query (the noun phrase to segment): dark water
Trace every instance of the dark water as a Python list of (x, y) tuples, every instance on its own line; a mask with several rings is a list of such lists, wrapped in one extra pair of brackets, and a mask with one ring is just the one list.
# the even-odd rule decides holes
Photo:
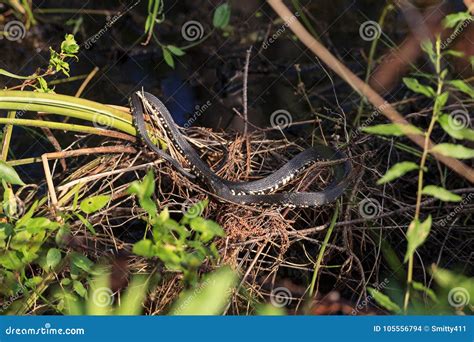
[[(285, 32), (266, 48), (262, 48), (262, 41), (276, 16), (264, 1), (246, 0), (232, 3), (231, 30), (226, 34), (217, 30), (204, 42), (185, 51), (186, 55), (175, 59), (176, 68), (172, 69), (164, 62), (161, 49), (153, 40), (146, 46), (142, 45), (145, 39), (143, 31), (148, 1), (142, 0), (130, 11), (125, 10), (137, 1), (33, 1), (39, 9), (78, 9), (70, 13), (34, 13), (39, 23), (28, 31), (26, 38), (18, 42), (0, 40), (0, 68), (22, 75), (32, 74), (39, 67), (46, 67), (49, 57), (49, 45), (57, 50), (66, 33), (75, 33), (76, 40), (82, 45), (78, 61), (71, 61), (71, 76), (83, 75), (98, 67), (99, 71), (81, 97), (105, 103), (126, 105), (131, 93), (142, 88), (161, 97), (179, 124), (183, 124), (192, 116), (198, 116), (194, 124), (229, 130), (242, 130), (242, 124), (231, 108), (242, 112), (242, 76), (247, 48), (253, 46), (249, 68), (248, 99), (249, 120), (259, 126), (268, 128), (270, 114), (277, 110), (285, 110), (291, 113), (294, 121), (313, 118), (307, 99), (298, 89), (299, 80), (303, 81), (308, 96), (314, 109), (335, 120), (340, 119), (342, 111), (352, 112), (359, 100), (349, 87), (326, 71), (308, 50), (298, 44), (289, 32)], [(353, 70), (363, 77), (366, 65), (363, 59), (370, 44), (361, 40), (358, 30), (361, 23), (368, 20), (377, 20), (384, 5), (383, 1), (369, 1), (326, 0), (322, 1), (300, 1), (302, 6), (307, 6), (317, 23), (314, 27), (324, 44)], [(183, 47), (190, 44), (183, 37), (181, 30), (183, 24), (190, 20), (199, 21), (207, 35), (212, 29), (212, 11), (218, 1), (167, 1), (164, 10), (164, 22), (156, 26), (155, 32), (161, 43)], [(16, 159), (37, 156), (53, 149), (48, 141), (34, 137), (20, 128), (15, 128), (13, 146)], [(407, 28), (396, 15), (389, 20), (387, 29), (394, 40), (402, 40)], [(83, 80), (55, 85), (55, 92), (73, 95)], [(42, 177), (42, 171), (34, 165), (20, 168), (32, 178)], [(311, 130), (311, 126), (288, 131), (296, 136), (305, 137)], [(11, 87), (19, 81), (1, 77), (0, 86)], [(113, 19), (117, 12), (127, 12), (108, 28), (107, 22)], [(94, 44), (84, 44), (99, 32), (100, 36)], [(93, 10), (110, 11), (109, 15), (89, 13)], [(300, 74), (295, 71), (294, 64), (299, 64), (302, 70)], [(281, 27), (281, 23), (275, 22), (272, 33)], [(333, 125), (334, 121), (327, 121), (326, 125)], [(200, 110), (209, 103), (204, 112)]]

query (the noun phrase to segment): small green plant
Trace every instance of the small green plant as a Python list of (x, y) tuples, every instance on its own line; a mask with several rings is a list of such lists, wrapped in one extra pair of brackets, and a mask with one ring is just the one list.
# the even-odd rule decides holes
[(0, 176), (4, 194), (2, 204), (2, 216), (0, 226), (0, 282), (2, 285), (0, 288), (0, 293), (6, 296), (10, 296), (19, 291), (25, 291), (26, 288), (30, 288), (42, 281), (40, 277), (33, 275), (28, 275), (27, 271), (27, 267), (34, 264), (47, 268), (51, 266), (54, 252), (49, 253), (47, 247), (50, 243), (52, 234), (60, 228), (60, 224), (52, 221), (44, 217), (33, 217), (38, 205), (37, 200), (23, 216), (19, 217), (19, 211), (16, 198), (12, 189), (13, 185), (23, 185), (23, 183), (14, 169), (2, 161), (0, 164)]
[(115, 303), (114, 293), (110, 288), (110, 275), (100, 268), (95, 273), (96, 275), (88, 281), (89, 288), (88, 290), (80, 284), (80, 291), (75, 291), (81, 297), (78, 297), (68, 289), (64, 288), (56, 293), (55, 297), (64, 303), (65, 312), (70, 315), (138, 315), (142, 313), (143, 309), (143, 303), (147, 297), (148, 291), (149, 283), (146, 277), (142, 275), (137, 275), (133, 277), (128, 286), (121, 295), (120, 303)]
[(229, 302), (233, 290), (237, 286), (238, 274), (226, 266), (220, 268), (204, 277), (201, 282), (192, 289), (182, 292), (179, 297), (173, 305), (170, 312), (171, 315), (222, 315)]
[(67, 33), (64, 40), (61, 44), (60, 51), (59, 53), (50, 47), (50, 58), (48, 67), (43, 70), (39, 68), (36, 72), (29, 76), (22, 76), (11, 73), (3, 69), (0, 69), (0, 74), (9, 77), (21, 80), (24, 80), (22, 84), (13, 88), (26, 89), (30, 87), (37, 91), (48, 93), (54, 92), (54, 89), (50, 88), (46, 80), (46, 77), (61, 73), (69, 77), (70, 66), (67, 60), (69, 58), (77, 59), (77, 54), (79, 50), (79, 46), (76, 42), (73, 35)]
[(153, 171), (149, 171), (142, 181), (134, 181), (129, 188), (129, 193), (136, 195), (140, 205), (147, 214), (143, 219), (151, 230), (151, 238), (146, 238), (136, 243), (132, 249), (135, 254), (148, 258), (156, 257), (163, 262), (167, 269), (182, 272), (186, 283), (194, 285), (198, 278), (198, 269), (206, 259), (213, 260), (218, 259), (218, 252), (212, 240), (216, 237), (224, 236), (224, 230), (214, 221), (205, 219), (200, 216), (207, 205), (208, 201), (202, 201), (192, 206), (183, 216), (179, 222), (172, 219), (167, 208), (159, 213), (156, 205), (152, 198), (155, 191), (155, 183)]
[(155, 25), (164, 21), (163, 6), (163, 0), (148, 0), (148, 14), (145, 23), (145, 33), (147, 37), (143, 45), (147, 45), (150, 41), (152, 37), (157, 44), (161, 47), (164, 61), (173, 69), (175, 66), (175, 57), (180, 57), (185, 55), (185, 50), (197, 45), (208, 39), (213, 34), (215, 30), (220, 30), (226, 35), (230, 33), (229, 25), (231, 13), (231, 8), (228, 3), (224, 3), (216, 7), (213, 16), (212, 24), (214, 29), (204, 36), (204, 29), (200, 22), (194, 21), (189, 21), (182, 26), (181, 33), (186, 40), (192, 43), (182, 48), (172, 44), (163, 44), (154, 33)]
[[(413, 291), (429, 291), (422, 284), (416, 283), (413, 279), (414, 257), (415, 252), (426, 240), (430, 233), (432, 225), (432, 215), (422, 218), (421, 205), (423, 196), (430, 196), (445, 202), (461, 202), (461, 197), (440, 186), (432, 184), (425, 184), (425, 175), (427, 171), (427, 162), (430, 152), (459, 159), (467, 159), (474, 158), (474, 150), (457, 143), (439, 143), (435, 147), (430, 146), (431, 135), (438, 126), (454, 140), (467, 140), (474, 141), (474, 131), (456, 117), (443, 112), (453, 89), (465, 94), (474, 100), (474, 89), (469, 84), (462, 80), (447, 80), (448, 70), (442, 68), (442, 58), (450, 55), (459, 56), (456, 51), (442, 49), (441, 37), (437, 36), (435, 44), (429, 41), (423, 43), (422, 47), (435, 67), (435, 88), (415, 78), (405, 78), (404, 83), (413, 92), (433, 100), (433, 108), (428, 128), (423, 132), (424, 138), (424, 147), (419, 162), (405, 161), (393, 165), (377, 183), (384, 184), (395, 180), (412, 171), (418, 171), (418, 185), (415, 212), (413, 219), (408, 228), (406, 235), (408, 244), (404, 262), (408, 263), (407, 280), (407, 287), (404, 298), (403, 309), (406, 313), (410, 303), (410, 297)], [(396, 124), (387, 124), (368, 127), (364, 130), (369, 133), (393, 136), (422, 133), (422, 129), (412, 126), (402, 127)], [(454, 27), (468, 18), (472, 20), (470, 15), (464, 13), (448, 16), (445, 21), (446, 27)], [(378, 294), (379, 303), (386, 303), (390, 301), (388, 297)], [(391, 302), (384, 306), (392, 311), (397, 305)], [(432, 79), (431, 75), (427, 75), (426, 79)]]

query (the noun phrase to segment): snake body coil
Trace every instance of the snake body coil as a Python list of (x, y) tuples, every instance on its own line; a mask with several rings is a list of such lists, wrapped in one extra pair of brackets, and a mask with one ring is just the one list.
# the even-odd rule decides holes
[[(196, 176), (208, 186), (210, 191), (223, 200), (241, 204), (252, 204), (285, 207), (316, 207), (332, 202), (340, 196), (348, 185), (348, 177), (352, 167), (348, 160), (334, 166), (334, 179), (324, 190), (316, 192), (294, 192), (274, 193), (281, 187), (297, 176), (311, 164), (318, 161), (346, 159), (345, 155), (326, 146), (312, 147), (301, 152), (275, 172), (259, 180), (248, 182), (235, 182), (226, 180), (216, 175), (200, 157), (193, 147), (188, 142), (181, 132), (164, 104), (153, 95), (145, 92), (133, 94), (130, 99), (130, 106), (138, 134), (143, 140), (145, 144), (161, 157), (171, 163), (175, 168), (186, 176), (192, 179)], [(144, 117), (144, 102), (151, 108), (165, 130), (173, 145), (191, 167), (193, 175), (189, 174), (177, 161), (157, 147), (152, 141), (147, 130)]]

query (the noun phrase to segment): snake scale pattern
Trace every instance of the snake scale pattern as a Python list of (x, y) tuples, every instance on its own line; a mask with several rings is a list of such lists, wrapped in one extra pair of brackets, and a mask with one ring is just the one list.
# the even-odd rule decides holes
[[(302, 151), (273, 173), (256, 181), (244, 182), (236, 182), (225, 180), (213, 172), (187, 140), (174, 121), (166, 106), (157, 98), (150, 93), (142, 92), (136, 92), (130, 98), (130, 105), (137, 133), (144, 143), (160, 157), (164, 159), (185, 176), (193, 180), (197, 178), (204, 183), (213, 194), (222, 200), (240, 204), (247, 204), (276, 207), (318, 207), (334, 201), (342, 194), (349, 184), (349, 175), (351, 171), (351, 164), (343, 153), (324, 146), (315, 146)], [(320, 161), (330, 161), (332, 160), (346, 160), (334, 166), (333, 180), (325, 189), (315, 192), (275, 192), (299, 175), (311, 164)], [(185, 170), (180, 163), (155, 145), (149, 134), (145, 120), (145, 112), (151, 112), (159, 120), (171, 143), (191, 167), (191, 173)]]

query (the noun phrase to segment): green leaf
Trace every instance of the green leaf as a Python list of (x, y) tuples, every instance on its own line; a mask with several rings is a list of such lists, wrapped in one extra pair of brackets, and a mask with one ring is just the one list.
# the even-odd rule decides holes
[(434, 106), (434, 112), (437, 116), (445, 106), (449, 97), (449, 93), (447, 92), (443, 92), (443, 93), (436, 97), (436, 98)]
[(46, 81), (43, 77), (38, 77), (37, 82), (38, 80), (39, 87), (36, 87), (35, 85), (36, 91), (47, 93), (53, 93), (54, 91), (50, 89)]
[(26, 223), (33, 215), (35, 211), (39, 204), (39, 202), (37, 199), (31, 206), (29, 210), (19, 219), (18, 220), (15, 225), (17, 227), (21, 227), (25, 225), (25, 221)]
[(184, 51), (180, 48), (173, 45), (167, 45), (167, 49), (174, 55), (178, 56), (182, 56), (185, 55), (185, 51)]
[(461, 52), (462, 51), (450, 50), (445, 50), (443, 53), (443, 55), (447, 55), (456, 57), (461, 58), (465, 56), (465, 53)]
[(34, 276), (34, 277), (26, 279), (25, 284), (28, 288), (33, 289), (34, 289), (43, 282), (43, 278), (39, 276)]
[(26, 226), (26, 231), (33, 234), (38, 234), (36, 233), (42, 232), (46, 230), (54, 230), (60, 227), (60, 225), (58, 222), (54, 222), (44, 217), (38, 217), (36, 218), (31, 218), (23, 223), (24, 226)]
[(84, 213), (89, 214), (93, 213), (100, 210), (101, 209), (107, 205), (111, 198), (109, 195), (100, 195), (96, 196), (93, 196), (88, 198), (84, 200), (80, 203), (80, 208)]
[(61, 44), (61, 51), (66, 54), (71, 55), (76, 54), (79, 50), (79, 46), (76, 42), (74, 36), (71, 34), (66, 34), (64, 40)]
[(143, 310), (143, 303), (146, 299), (148, 286), (149, 285), (147, 279), (143, 276), (136, 276), (133, 277), (126, 290), (124, 294), (121, 295), (120, 306), (116, 310), (115, 315), (128, 315), (126, 316), (140, 315)]
[(67, 286), (71, 284), (72, 280), (68, 278), (63, 278), (60, 282), (61, 285), (63, 286)]
[[(474, 278), (469, 278), (461, 274), (455, 273), (455, 272), (433, 266), (433, 270), (432, 273), (433, 277), (439, 286), (450, 292), (447, 297), (448, 301), (451, 299), (450, 305), (458, 305), (458, 303), (460, 308), (463, 303), (459, 302), (459, 300), (463, 301), (465, 305), (474, 305)], [(455, 298), (459, 296), (459, 298)]]
[(145, 33), (148, 33), (154, 21), (154, 17), (152, 15), (148, 15), (146, 19), (145, 26)]
[(89, 283), (88, 299), (85, 303), (86, 313), (89, 315), (93, 315), (95, 316), (111, 314), (113, 301), (114, 301), (113, 292), (110, 288), (110, 275), (108, 272), (104, 272), (101, 274), (99, 274), (92, 279)]
[(425, 39), (427, 40), (422, 41), (421, 46), (422, 50), (428, 55), (432, 63), (435, 64), (436, 62), (436, 51), (435, 53), (433, 42), (429, 39)]
[(17, 173), (14, 168), (9, 165), (4, 161), (0, 161), (0, 179), (1, 179), (10, 184), (17, 185), (24, 185), (26, 184), (22, 181)]
[(74, 213), (74, 214), (86, 227), (93, 235), (95, 235), (97, 234), (93, 226), (85, 217), (78, 213)]
[(70, 66), (68, 65), (70, 64), (65, 61), (64, 60), (64, 56), (62, 56), (55, 51), (51, 48), (50, 49), (50, 67), (54, 69), (57, 72), (62, 71), (65, 75), (69, 77)]
[(54, 248), (50, 248), (48, 251), (46, 258), (46, 264), (48, 268), (53, 269), (60, 263), (61, 259), (61, 253), (59, 249)]
[(432, 219), (431, 214), (424, 222), (420, 222), (417, 220), (412, 221), (408, 229), (407, 236), (408, 245), (407, 248), (407, 253), (406, 251), (404, 262), (407, 262), (409, 258), (413, 255), (416, 249), (424, 243), (430, 232), (432, 223)]
[(85, 298), (87, 294), (87, 290), (85, 288), (82, 283), (76, 280), (74, 280), (73, 283), (73, 288), (76, 293), (80, 296), (84, 298)]
[(149, 170), (143, 180), (141, 181), (134, 181), (131, 185), (128, 191), (131, 194), (135, 194), (140, 198), (147, 197), (151, 197), (155, 191), (155, 187), (154, 174), (152, 170)]
[(4, 185), (3, 204), (2, 202), (3, 211), (6, 216), (11, 218), (17, 214), (18, 207), (16, 198), (13, 191), (10, 186), (8, 186), (3, 180), (2, 183)]
[(464, 140), (474, 141), (474, 130), (463, 126), (463, 123), (458, 120), (455, 116), (451, 116), (447, 114), (443, 114), (436, 119), (445, 132), (453, 138), (460, 140), (466, 139)]
[(439, 301), (438, 300), (436, 295), (434, 291), (431, 289), (425, 286), (424, 285), (424, 284), (414, 281), (412, 283), (413, 289), (417, 290), (418, 291), (423, 292), (431, 299), (435, 302)]
[(201, 216), (205, 209), (208, 205), (209, 204), (209, 200), (208, 199), (204, 199), (204, 200), (198, 202), (192, 205), (186, 212), (183, 216), (181, 220), (182, 225), (183, 224), (187, 224), (192, 219), (196, 217)]
[(224, 28), (229, 24), (231, 12), (231, 9), (228, 3), (224, 3), (216, 8), (216, 9), (213, 16), (213, 27), (222, 29)]
[(136, 194), (139, 200), (141, 207), (146, 211), (147, 211), (150, 216), (155, 217), (157, 214), (157, 208), (155, 202), (151, 198), (155, 190), (155, 184), (153, 170), (149, 170), (143, 180), (144, 181), (134, 181), (130, 186), (128, 190), (129, 194)]
[(58, 245), (64, 245), (68, 243), (70, 234), (70, 230), (68, 226), (67, 225), (62, 227), (57, 231), (55, 238), (55, 243)]
[(423, 85), (416, 79), (414, 78), (403, 78), (403, 81), (408, 88), (414, 92), (422, 94), (426, 96), (427, 97), (434, 97), (436, 93), (432, 87)]
[(148, 239), (144, 239), (144, 240), (139, 241), (133, 245), (133, 247), (132, 252), (137, 255), (145, 257), (150, 258), (155, 256), (154, 245), (152, 241)]
[(73, 252), (70, 257), (71, 257), (71, 263), (77, 267), (78, 268), (88, 273), (91, 273), (94, 263), (85, 256), (82, 255), (76, 252)]
[(432, 153), (437, 153), (442, 154), (442, 155), (459, 159), (469, 159), (474, 158), (474, 150), (463, 146), (449, 143), (442, 143), (437, 145), (433, 148), (431, 150)]
[(405, 162), (401, 162), (396, 164), (389, 169), (382, 178), (377, 181), (378, 186), (379, 185), (384, 184), (388, 182), (390, 182), (402, 176), (411, 171), (419, 169), (419, 167), (416, 163), (407, 161)]
[(203, 278), (203, 282), (192, 289), (181, 294), (177, 301), (174, 304), (170, 313), (172, 315), (218, 315), (222, 314), (229, 301), (232, 289), (235, 287), (238, 279), (237, 275), (230, 267), (222, 267)]
[(428, 185), (423, 188), (422, 192), (423, 194), (432, 196), (446, 202), (458, 202), (462, 200), (462, 197), (447, 190), (441, 187), (436, 186), (432, 185)]
[(376, 125), (362, 128), (362, 131), (371, 134), (383, 135), (396, 136), (404, 136), (406, 131), (407, 134), (421, 134), (422, 132), (418, 129), (412, 125), (390, 124), (379, 124), (381, 125)]
[(0, 68), (0, 75), (3, 75), (12, 78), (24, 80), (29, 80), (37, 78), (37, 75), (34, 74), (30, 76), (23, 76), (17, 75)]
[(165, 47), (162, 48), (163, 53), (163, 57), (167, 65), (174, 69), (175, 65), (174, 61), (173, 56), (169, 50)]
[(269, 304), (258, 304), (256, 308), (256, 315), (259, 316), (283, 316), (287, 315), (286, 310), (282, 307), (277, 307), (273, 305)]
[(23, 268), (24, 264), (20, 259), (18, 256), (16, 251), (10, 251), (0, 255), (0, 265), (4, 267), (5, 269), (14, 270), (18, 270), (22, 268)]
[(445, 28), (453, 28), (458, 25), (458, 24), (467, 20), (472, 20), (470, 13), (466, 12), (460, 12), (456, 13), (450, 14), (445, 17), (443, 21), (443, 24)]
[(201, 233), (200, 238), (203, 242), (208, 242), (216, 236), (220, 236), (221, 237), (225, 236), (225, 233), (221, 227), (215, 222), (211, 220), (207, 220), (201, 217), (195, 217), (190, 222), (190, 227), (194, 230)]
[(400, 311), (400, 307), (395, 303), (387, 296), (378, 290), (371, 287), (367, 287), (367, 289), (369, 293), (380, 306), (391, 312), (398, 312)]
[(461, 80), (451, 80), (453, 81), (449, 81), (448, 83), (453, 86), (460, 91), (470, 96), (470, 97), (474, 99), (474, 88), (465, 82)]

